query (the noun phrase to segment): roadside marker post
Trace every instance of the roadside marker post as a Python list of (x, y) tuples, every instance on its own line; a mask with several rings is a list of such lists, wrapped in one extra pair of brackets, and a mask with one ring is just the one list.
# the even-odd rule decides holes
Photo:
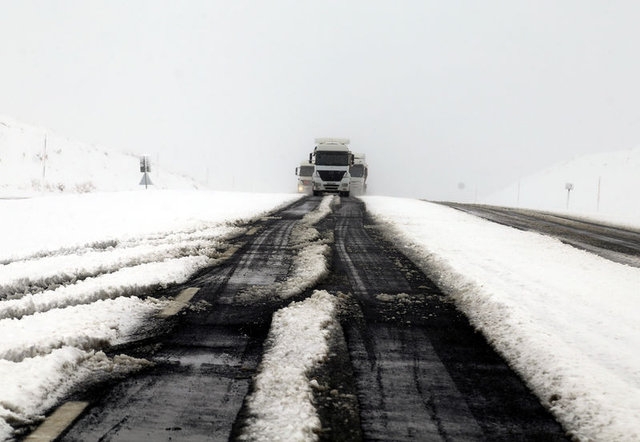
[(565, 188), (567, 191), (567, 198), (566, 205), (567, 211), (569, 208), (569, 202), (571, 189), (572, 191), (574, 187), (572, 183), (567, 183), (565, 184)]
[(150, 163), (150, 159), (148, 155), (144, 155), (140, 157), (140, 170), (143, 174), (142, 179), (139, 184), (141, 185), (145, 185), (145, 189), (147, 189), (149, 184), (150, 185), (154, 184), (150, 181), (149, 173), (151, 170)]

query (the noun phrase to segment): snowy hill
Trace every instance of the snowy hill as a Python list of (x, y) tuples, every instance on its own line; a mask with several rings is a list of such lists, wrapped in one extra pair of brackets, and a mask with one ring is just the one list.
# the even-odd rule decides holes
[[(141, 188), (139, 184), (142, 176), (139, 170), (139, 157), (72, 140), (48, 130), (20, 123), (8, 117), (0, 116), (0, 197), (8, 197), (28, 195), (39, 192), (62, 192), (83, 193), (97, 191), (133, 190)], [(153, 164), (152, 158), (151, 179), (155, 188), (188, 189), (200, 187), (194, 180), (165, 171)]]
[[(640, 214), (640, 202), (638, 195), (640, 188), (640, 147), (631, 150), (608, 152), (588, 155), (555, 165), (534, 175), (529, 176), (494, 194), (483, 200), (483, 203), (545, 210), (564, 211), (586, 214), (599, 214), (607, 216), (621, 216), (627, 218), (637, 218)], [(566, 189), (567, 182), (573, 184), (573, 189), (569, 193)]]

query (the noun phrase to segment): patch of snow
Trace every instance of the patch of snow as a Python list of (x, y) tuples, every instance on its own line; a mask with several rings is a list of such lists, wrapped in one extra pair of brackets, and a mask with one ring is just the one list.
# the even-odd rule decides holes
[(120, 375), (151, 365), (148, 361), (133, 358), (123, 355), (110, 358), (100, 351), (87, 351), (71, 346), (63, 346), (45, 354), (23, 359), (19, 362), (9, 361), (0, 359), (0, 377), (3, 381), (0, 403), (0, 436), (4, 441), (10, 438), (14, 426), (36, 423), (44, 418), (42, 414), (62, 397), (86, 379), (108, 372), (116, 373)]
[(321, 429), (321, 424), (313, 402), (313, 388), (318, 382), (308, 376), (315, 366), (327, 358), (329, 347), (329, 336), (340, 326), (336, 319), (338, 298), (325, 291), (316, 291), (312, 296), (301, 302), (295, 302), (275, 313), (267, 341), (267, 347), (254, 382), (255, 391), (246, 399), (250, 417), (239, 439), (249, 441), (275, 441), (296, 440), (313, 441), (318, 440), (318, 433)]
[[(0, 360), (19, 362), (40, 355), (45, 355), (54, 349), (70, 346), (85, 350), (97, 349), (127, 341), (129, 337), (136, 329), (136, 325), (162, 309), (168, 302), (149, 298), (144, 301), (136, 297), (126, 298), (121, 297), (115, 299), (99, 300), (90, 304), (71, 306), (49, 310), (43, 313), (37, 313), (21, 319), (12, 318), (0, 320), (0, 335), (12, 338), (0, 341)], [(95, 318), (102, 318), (98, 322)]]
[(62, 286), (54, 290), (48, 290), (33, 294), (27, 294), (17, 299), (6, 300), (0, 304), (0, 319), (9, 318), (19, 319), (26, 315), (47, 311), (51, 309), (95, 302), (102, 299), (108, 299), (123, 296), (131, 296), (153, 291), (158, 288), (166, 288), (168, 284), (179, 283), (186, 281), (190, 275), (210, 263), (210, 259), (205, 256), (191, 256), (166, 261), (147, 263), (132, 267), (127, 267), (111, 273), (85, 279), (76, 283)]

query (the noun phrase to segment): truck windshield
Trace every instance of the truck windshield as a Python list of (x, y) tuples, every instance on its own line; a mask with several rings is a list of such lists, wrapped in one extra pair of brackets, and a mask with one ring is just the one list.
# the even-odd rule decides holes
[(350, 169), (350, 175), (353, 177), (360, 178), (364, 176), (364, 166), (360, 164), (356, 164), (358, 165), (351, 166)]
[(348, 152), (317, 151), (315, 155), (316, 155), (315, 162), (316, 165), (339, 166), (345, 166), (349, 165), (349, 156)]
[(299, 175), (302, 176), (308, 177), (313, 175), (314, 170), (314, 166), (300, 166), (299, 171)]

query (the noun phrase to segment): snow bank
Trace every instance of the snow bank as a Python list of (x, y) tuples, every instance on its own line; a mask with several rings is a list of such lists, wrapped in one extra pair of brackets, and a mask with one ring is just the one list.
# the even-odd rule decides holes
[(43, 418), (42, 413), (52, 406), (80, 383), (91, 377), (95, 377), (106, 372), (122, 375), (149, 365), (147, 361), (133, 358), (123, 355), (110, 358), (100, 351), (86, 351), (70, 346), (64, 346), (49, 353), (25, 359), (19, 362), (0, 360), (0, 377), (3, 381), (0, 402), (0, 439), (9, 440), (13, 426), (36, 423)]
[(580, 440), (627, 441), (640, 439), (640, 349), (640, 324), (637, 315), (640, 310), (640, 269), (621, 265), (573, 248), (552, 238), (491, 223), (446, 207), (415, 200), (374, 197), (363, 197), (369, 211), (386, 226), (388, 233), (455, 301), (457, 305), (484, 334), (491, 343), (521, 375), (532, 389), (569, 432)]
[(211, 261), (205, 256), (194, 256), (159, 262), (149, 263), (123, 269), (93, 278), (89, 278), (71, 285), (62, 286), (55, 290), (48, 290), (40, 293), (24, 295), (18, 299), (6, 300), (0, 304), (0, 319), (9, 318), (18, 318), (38, 312), (42, 312), (55, 308), (61, 308), (75, 305), (91, 303), (99, 300), (145, 293), (150, 292), (158, 288), (166, 288), (167, 284), (184, 282), (196, 271), (206, 266)]
[(297, 440), (312, 441), (317, 440), (321, 424), (313, 403), (312, 380), (308, 376), (315, 366), (327, 358), (329, 347), (329, 336), (340, 326), (336, 319), (338, 299), (325, 291), (316, 291), (311, 297), (301, 302), (295, 302), (274, 314), (265, 352), (257, 375), (254, 381), (254, 392), (248, 397), (247, 405), (250, 416), (248, 422), (239, 439), (250, 441), (282, 441)]
[(9, 262), (5, 265), (0, 265), (0, 299), (20, 297), (29, 292), (50, 289), (63, 284), (117, 271), (122, 268), (192, 256), (208, 256), (212, 258), (219, 256), (218, 248), (224, 247), (222, 239), (238, 231), (237, 227), (221, 225), (194, 232), (179, 232), (161, 237), (147, 237), (140, 240), (124, 242), (111, 242), (107, 245), (66, 250), (57, 255), (44, 256)]
[(74, 195), (60, 195), (18, 200), (0, 200), (0, 231), (8, 233), (0, 237), (0, 262), (6, 263), (34, 255), (41, 256), (51, 253), (76, 253), (77, 249), (108, 247), (123, 242), (153, 240), (153, 235), (193, 231), (214, 226), (249, 220), (299, 198), (298, 194), (260, 194), (225, 192), (156, 190)]
[[(0, 336), (10, 336), (12, 338), (0, 341), (0, 360), (20, 362), (27, 358), (44, 355), (55, 349), (70, 346), (85, 350), (98, 349), (125, 341), (136, 329), (137, 324), (165, 306), (168, 301), (160, 301), (152, 298), (143, 301), (136, 297), (130, 298), (118, 298), (111, 300), (102, 300), (89, 304), (50, 310), (44, 313), (39, 313), (20, 319), (13, 318), (0, 320)], [(100, 318), (99, 322), (94, 318)]]

